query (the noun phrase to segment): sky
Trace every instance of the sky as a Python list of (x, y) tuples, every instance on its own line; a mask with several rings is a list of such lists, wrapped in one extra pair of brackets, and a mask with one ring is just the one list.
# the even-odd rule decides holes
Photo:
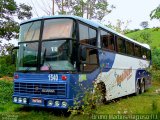
[[(149, 16), (152, 10), (156, 8), (160, 3), (160, 0), (108, 0), (109, 5), (114, 5), (116, 8), (112, 10), (112, 12), (104, 17), (103, 20), (103, 24), (108, 24), (110, 20), (111, 24), (116, 25), (117, 21), (117, 19), (119, 19), (125, 23), (128, 21), (126, 20), (130, 21), (128, 25), (128, 29), (142, 29), (140, 25), (141, 22), (144, 21), (148, 21), (149, 25), (149, 27), (155, 27), (159, 26), (160, 28), (160, 21), (156, 20), (150, 20), (150, 16)], [(37, 17), (46, 16), (46, 12), (43, 11), (51, 11), (52, 9), (52, 4), (51, 0), (15, 0), (18, 4), (20, 3), (24, 3), (28, 5), (32, 6), (33, 10), (32, 9), (33, 17), (33, 18)], [(13, 43), (16, 41), (10, 41)]]
[[(131, 29), (135, 29), (139, 28), (140, 30), (140, 23), (143, 21), (148, 21), (149, 25), (149, 27), (153, 27), (160, 26), (160, 21), (156, 20), (150, 20), (150, 16), (149, 16), (152, 10), (156, 8), (160, 3), (160, 0), (108, 0), (109, 5), (113, 5), (116, 7), (111, 13), (104, 17), (103, 22), (104, 24), (108, 24), (108, 20), (109, 21), (114, 25), (117, 23), (117, 19), (119, 19), (125, 23), (128, 21), (126, 20), (130, 21), (128, 25), (128, 28)], [(25, 3), (32, 6), (33, 8), (33, 13), (34, 13), (33, 17), (37, 17), (44, 16), (47, 14), (42, 10), (46, 10), (51, 11), (52, 7), (52, 5), (51, 0), (22, 0), (14, 0), (18, 3), (24, 2)], [(87, 0), (83, 0), (85, 1)]]
[(160, 0), (108, 0), (109, 4), (113, 4), (116, 8), (109, 14), (105, 17), (106, 21), (108, 20), (115, 24), (116, 20), (119, 19), (125, 22), (128, 20), (131, 21), (128, 26), (131, 30), (132, 29), (140, 28), (140, 23), (143, 21), (148, 21), (149, 23), (149, 27), (151, 27), (160, 26), (160, 21), (156, 20), (150, 20), (150, 16), (149, 16), (152, 10), (156, 8), (160, 4)]

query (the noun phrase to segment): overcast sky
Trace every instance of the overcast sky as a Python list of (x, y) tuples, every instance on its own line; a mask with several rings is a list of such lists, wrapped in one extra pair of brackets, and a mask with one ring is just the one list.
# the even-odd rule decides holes
[(117, 18), (123, 21), (131, 20), (130, 25), (129, 23), (129, 28), (131, 29), (140, 28), (139, 24), (143, 21), (148, 21), (149, 23), (149, 27), (160, 26), (160, 21), (156, 20), (154, 20), (150, 21), (150, 16), (149, 16), (152, 10), (156, 8), (160, 3), (160, 0), (108, 0), (109, 4), (113, 4), (117, 8), (113, 10), (112, 13), (105, 17), (106, 20), (111, 20), (114, 24)]
[[(149, 23), (149, 27), (160, 26), (160, 21), (156, 20), (153, 20), (151, 21), (149, 16), (152, 10), (156, 8), (160, 3), (160, 0), (108, 0), (108, 1), (110, 5), (114, 5), (116, 8), (108, 15), (103, 19), (107, 25), (108, 21), (109, 21), (113, 24), (116, 24), (117, 19), (119, 19), (123, 21), (123, 22), (130, 21), (128, 28), (131, 29), (141, 28), (140, 27), (140, 23), (143, 21), (148, 21)], [(43, 9), (50, 11), (52, 6), (51, 0), (15, 0), (17, 3), (21, 3), (23, 2), (27, 4), (32, 6), (33, 7), (33, 11), (34, 15), (33, 17), (42, 16), (46, 15), (46, 13), (42, 11), (45, 10)]]

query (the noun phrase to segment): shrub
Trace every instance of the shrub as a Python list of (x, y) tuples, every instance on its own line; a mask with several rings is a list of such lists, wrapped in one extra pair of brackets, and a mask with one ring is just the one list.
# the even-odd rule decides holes
[(4, 55), (6, 56), (1, 56), (0, 59), (0, 77), (7, 76), (13, 76), (13, 74), (15, 70), (15, 64), (14, 66), (11, 62), (11, 56), (9, 55)]
[(72, 115), (70, 116), (75, 115), (79, 113), (85, 115), (89, 115), (90, 117), (93, 113), (94, 115), (98, 107), (102, 104), (103, 104), (102, 100), (101, 99), (101, 94), (102, 96), (101, 90), (97, 87), (93, 89), (85, 89), (83, 96), (84, 97), (80, 96), (83, 94), (78, 94), (75, 100), (74, 101), (74, 106), (69, 108), (69, 113), (70, 111)]
[(152, 51), (152, 63), (154, 68), (160, 70), (160, 48), (154, 48)]

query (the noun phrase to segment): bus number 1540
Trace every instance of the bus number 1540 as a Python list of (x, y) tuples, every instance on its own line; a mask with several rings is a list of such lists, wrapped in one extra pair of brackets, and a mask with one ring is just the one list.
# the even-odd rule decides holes
[(49, 81), (58, 81), (58, 74), (50, 74), (48, 75)]

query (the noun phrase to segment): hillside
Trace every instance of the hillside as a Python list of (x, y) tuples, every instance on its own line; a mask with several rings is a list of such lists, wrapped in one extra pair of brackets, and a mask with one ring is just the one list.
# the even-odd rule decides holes
[(133, 39), (137, 39), (138, 41), (142, 42), (140, 37), (141, 33), (145, 33), (148, 34), (149, 38), (151, 41), (150, 45), (153, 47), (151, 48), (156, 47), (160, 47), (160, 28), (158, 29), (150, 28), (148, 29), (140, 30), (128, 33), (125, 35)]

